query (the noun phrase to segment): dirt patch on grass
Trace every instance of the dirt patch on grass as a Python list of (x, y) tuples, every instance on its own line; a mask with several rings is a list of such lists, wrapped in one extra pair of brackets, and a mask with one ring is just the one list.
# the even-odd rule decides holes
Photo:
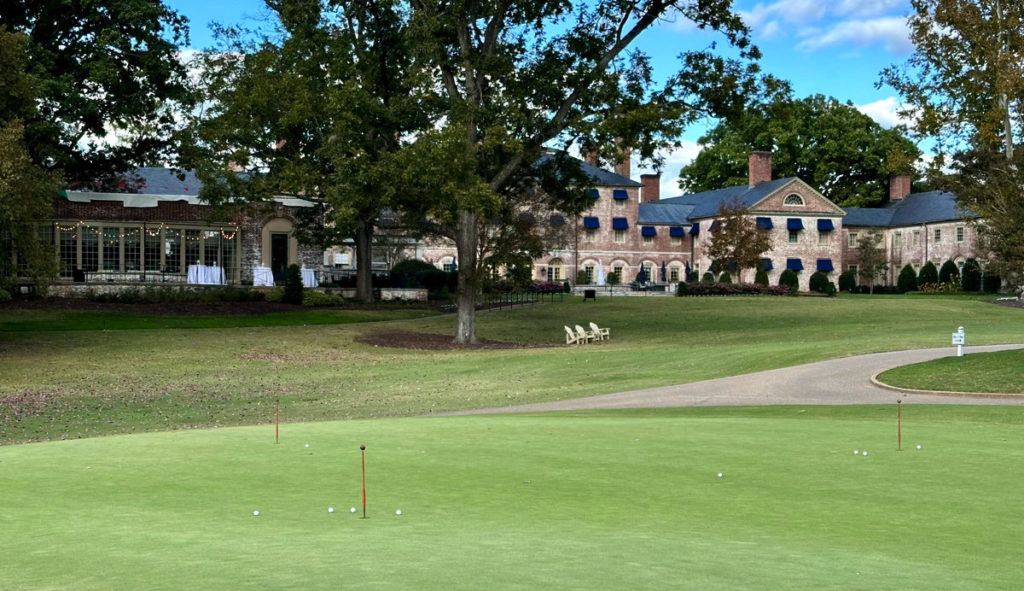
[(1003, 299), (995, 300), (994, 303), (1005, 306), (1010, 307), (1020, 308), (1024, 308), (1024, 300), (1017, 298), (1013, 299)]
[(453, 336), (439, 334), (402, 331), (382, 331), (365, 333), (356, 337), (355, 341), (362, 344), (383, 347), (425, 350), (490, 350), (513, 349), (542, 348), (549, 345), (526, 345), (517, 343), (478, 339), (478, 343), (474, 345), (464, 345), (455, 343)]

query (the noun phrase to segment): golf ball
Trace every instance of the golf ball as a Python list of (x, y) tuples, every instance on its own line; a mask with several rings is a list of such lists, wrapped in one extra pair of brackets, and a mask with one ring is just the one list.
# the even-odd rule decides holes
[(350, 509), (350, 513), (356, 513), (357, 509), (355, 507), (351, 507)]
[(867, 451), (863, 451), (862, 454), (864, 456), (868, 455), (868, 452)]
[(854, 455), (858, 455), (859, 453), (859, 451), (858, 450), (854, 450)]
[(917, 445), (916, 447), (917, 449), (921, 449), (921, 445)]
[(397, 510), (396, 510), (395, 514), (397, 515), (401, 515), (402, 513), (403, 512), (399, 509)]
[(254, 516), (259, 516), (259, 514), (260, 514), (258, 510), (254, 510), (253, 513)]
[(723, 476), (723, 473), (719, 473), (716, 475), (720, 478), (724, 477)]
[(305, 443), (305, 448), (309, 448), (310, 447), (308, 443), (306, 445)]
[(333, 513), (334, 511), (333, 507), (328, 507), (328, 513)]

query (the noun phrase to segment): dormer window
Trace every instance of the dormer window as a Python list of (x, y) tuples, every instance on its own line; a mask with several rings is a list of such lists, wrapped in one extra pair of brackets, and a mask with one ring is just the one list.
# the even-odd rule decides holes
[(786, 196), (783, 203), (784, 206), (804, 206), (804, 199), (799, 195), (794, 193)]

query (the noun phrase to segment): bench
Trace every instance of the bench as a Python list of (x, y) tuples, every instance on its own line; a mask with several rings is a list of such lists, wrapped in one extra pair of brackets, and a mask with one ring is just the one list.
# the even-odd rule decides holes
[(583, 301), (585, 302), (588, 300), (593, 300), (596, 302), (596, 289), (585, 289), (583, 293)]

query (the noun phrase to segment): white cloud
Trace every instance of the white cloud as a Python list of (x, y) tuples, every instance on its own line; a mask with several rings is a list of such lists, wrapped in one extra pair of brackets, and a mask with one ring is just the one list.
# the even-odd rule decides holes
[(884, 99), (856, 107), (859, 111), (870, 117), (885, 129), (891, 128), (901, 124), (910, 126), (911, 121), (903, 118), (897, 112), (901, 107), (895, 97), (889, 97)]
[(801, 50), (810, 51), (836, 46), (856, 46), (860, 47), (878, 44), (883, 44), (891, 54), (905, 54), (913, 51), (913, 45), (910, 40), (906, 20), (901, 17), (884, 17), (875, 19), (844, 21), (826, 30), (808, 30), (803, 33), (807, 37), (797, 45)]
[(883, 14), (887, 14), (896, 9), (901, 9), (905, 11), (909, 8), (906, 0), (842, 0), (835, 10), (836, 14), (843, 15), (847, 15), (857, 18), (875, 17)]
[(777, 20), (794, 25), (803, 25), (818, 21), (825, 16), (827, 4), (818, 0), (779, 0), (771, 4), (757, 3), (750, 11), (739, 11), (740, 15), (748, 26), (755, 29), (760, 29), (762, 25)]

